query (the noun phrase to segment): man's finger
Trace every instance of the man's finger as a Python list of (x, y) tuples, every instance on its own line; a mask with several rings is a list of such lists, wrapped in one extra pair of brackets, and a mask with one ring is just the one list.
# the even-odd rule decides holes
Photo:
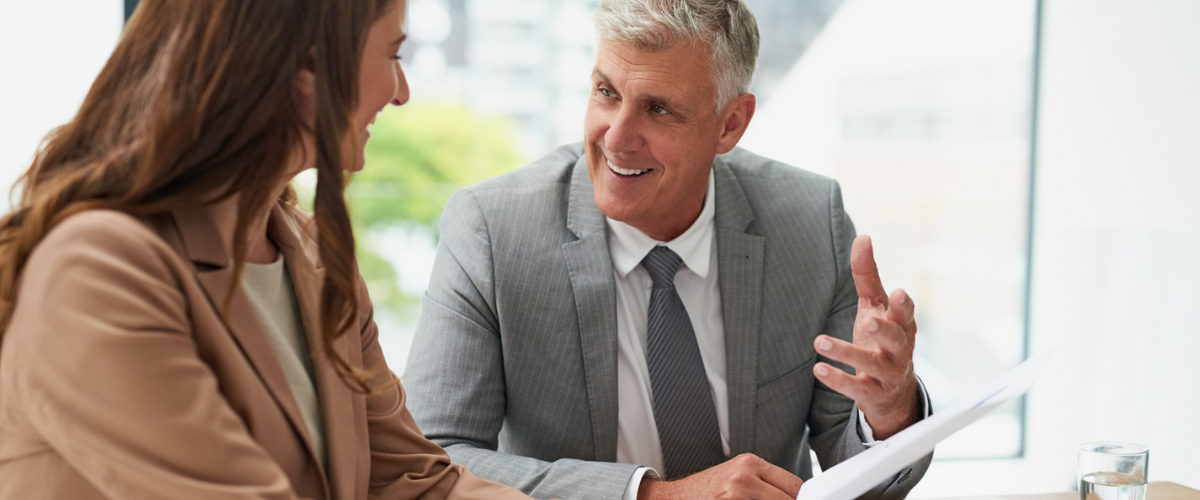
[(878, 373), (878, 360), (875, 351), (838, 339), (823, 335), (814, 340), (814, 345), (820, 355), (832, 360), (844, 363), (855, 368), (856, 372)]
[(823, 362), (819, 362), (814, 365), (814, 374), (817, 379), (833, 390), (853, 400), (858, 401), (871, 399), (874, 386), (866, 382), (867, 379), (851, 375), (842, 370)]
[(888, 355), (894, 355), (911, 358), (912, 346), (907, 332), (899, 325), (890, 321), (877, 318), (867, 320), (877, 325), (877, 329), (872, 331), (868, 328), (866, 332), (867, 339), (873, 341), (880, 351)]
[(772, 486), (787, 495), (788, 500), (796, 498), (803, 483), (801, 479), (794, 475), (779, 467), (769, 463), (764, 460), (762, 466), (759, 471), (759, 477), (766, 483)]
[(870, 237), (864, 234), (857, 237), (853, 242), (851, 254), (851, 267), (855, 286), (859, 297), (868, 301), (873, 305), (883, 305), (886, 309), (888, 305), (888, 296), (881, 282), (873, 255), (873, 249)]
[(906, 333), (916, 332), (915, 311), (915, 306), (913, 301), (909, 295), (902, 289), (898, 289), (893, 291), (889, 298), (889, 307), (886, 316), (889, 321), (899, 324)]
[(761, 480), (755, 486), (747, 491), (744, 497), (757, 500), (794, 500), (799, 494), (789, 494), (775, 486), (766, 482), (765, 480)]

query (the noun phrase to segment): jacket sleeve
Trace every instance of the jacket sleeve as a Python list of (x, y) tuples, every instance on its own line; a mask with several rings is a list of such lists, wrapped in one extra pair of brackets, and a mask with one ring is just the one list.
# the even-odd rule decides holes
[(187, 303), (179, 284), (183, 275), (169, 263), (173, 251), (146, 228), (127, 216), (110, 213), (90, 213), (67, 219), (41, 243), (26, 266), (16, 309), (5, 338), (4, 373), (21, 419), (80, 475), (108, 498), (145, 499), (261, 499), (288, 500), (297, 498), (284, 472), (247, 432), (241, 420), (218, 391), (218, 380), (198, 356), (190, 331)]
[(478, 202), (470, 191), (461, 191), (452, 197), (442, 217), (441, 235), (430, 286), (423, 300), (422, 311), (410, 354), (405, 377), (417, 422), (428, 438), (445, 447), (454, 461), (472, 468), (475, 474), (511, 485), (536, 498), (557, 498), (620, 499), (637, 468), (633, 465), (569, 459), (547, 461), (497, 451), (506, 411), (506, 383), (497, 302), (505, 298), (495, 296), (492, 251), (487, 224)]
[[(808, 421), (810, 429), (810, 443), (823, 468), (829, 468), (866, 450), (859, 429), (859, 411), (851, 399), (816, 381)], [(850, 264), (851, 247), (856, 235), (855, 229), (844, 209), (838, 184), (831, 180), (830, 197), (830, 216), (833, 246), (838, 277), (837, 284), (823, 334), (849, 342), (853, 342), (853, 329), (857, 312), (858, 295), (853, 280)], [(861, 496), (862, 500), (902, 500), (922, 477), (932, 460), (931, 453)], [(821, 356), (818, 360), (854, 373), (854, 368)]]

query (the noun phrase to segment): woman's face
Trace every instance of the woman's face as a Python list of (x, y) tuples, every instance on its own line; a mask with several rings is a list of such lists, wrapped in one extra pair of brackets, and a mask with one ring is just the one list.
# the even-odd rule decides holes
[(357, 160), (352, 166), (351, 170), (356, 172), (362, 169), (365, 162), (364, 148), (370, 136), (368, 128), (387, 104), (398, 106), (403, 105), (409, 98), (409, 89), (399, 60), (398, 51), (406, 36), (404, 31), (406, 0), (395, 0), (391, 6), (371, 28), (368, 34), (360, 63), (359, 87), (359, 103), (352, 126), (356, 127), (361, 138), (360, 144), (354, 145), (358, 153)]

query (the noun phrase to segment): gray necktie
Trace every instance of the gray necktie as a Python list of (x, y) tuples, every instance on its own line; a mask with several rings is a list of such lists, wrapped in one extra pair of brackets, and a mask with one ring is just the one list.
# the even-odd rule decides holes
[(641, 262), (650, 275), (653, 282), (648, 314), (647, 359), (653, 396), (653, 409), (661, 443), (667, 479), (674, 479), (705, 470), (724, 461), (716, 410), (693, 327), (674, 285), (674, 277), (683, 261), (676, 253), (664, 246), (656, 246)]

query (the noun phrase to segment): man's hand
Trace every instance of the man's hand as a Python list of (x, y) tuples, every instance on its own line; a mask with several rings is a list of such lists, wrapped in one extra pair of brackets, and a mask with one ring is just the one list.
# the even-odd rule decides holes
[(818, 353), (830, 359), (850, 365), (857, 373), (853, 375), (825, 363), (818, 363), (813, 367), (816, 378), (832, 389), (854, 400), (866, 418), (876, 440), (885, 439), (921, 419), (919, 385), (911, 363), (917, 329), (914, 317), (914, 305), (910, 297), (900, 288), (888, 296), (883, 288), (873, 256), (872, 244), (869, 236), (859, 235), (853, 243), (851, 254), (851, 268), (859, 299), (856, 319), (853, 330), (853, 344), (824, 335), (816, 337), (815, 344)]
[(638, 500), (682, 500), (705, 499), (728, 500), (748, 499), (765, 500), (795, 500), (804, 481), (790, 473), (765, 461), (755, 455), (746, 453), (738, 456), (720, 465), (675, 481), (663, 481), (645, 478), (638, 489)]

